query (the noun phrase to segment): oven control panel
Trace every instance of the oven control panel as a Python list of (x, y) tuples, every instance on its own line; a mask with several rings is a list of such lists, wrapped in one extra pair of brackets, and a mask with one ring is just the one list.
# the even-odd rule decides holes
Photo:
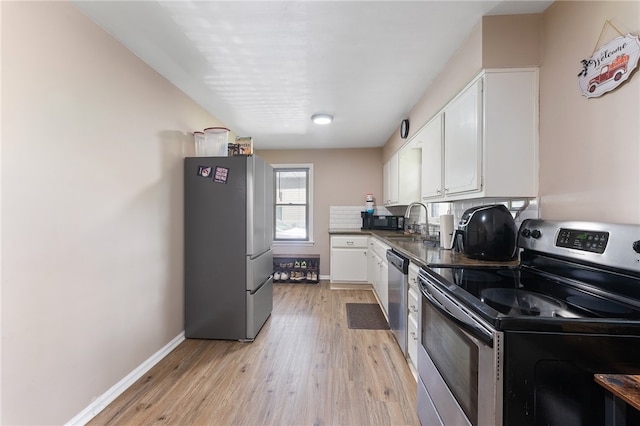
[(518, 247), (524, 250), (531, 250), (545, 254), (550, 254), (583, 261), (627, 271), (640, 275), (640, 225), (630, 224), (620, 224), (580, 221), (553, 221), (538, 219), (525, 219), (521, 225), (518, 237)]
[(556, 246), (603, 254), (605, 250), (609, 237), (609, 233), (601, 231), (587, 231), (561, 228), (556, 239)]

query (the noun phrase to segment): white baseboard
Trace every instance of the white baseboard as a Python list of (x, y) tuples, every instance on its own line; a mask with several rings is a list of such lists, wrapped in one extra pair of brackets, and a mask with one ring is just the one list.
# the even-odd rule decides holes
[(96, 398), (92, 403), (76, 416), (66, 423), (67, 426), (85, 425), (112, 402), (136, 381), (149, 371), (155, 365), (172, 351), (176, 347), (185, 340), (185, 333), (183, 331), (162, 348), (155, 353), (102, 395)]

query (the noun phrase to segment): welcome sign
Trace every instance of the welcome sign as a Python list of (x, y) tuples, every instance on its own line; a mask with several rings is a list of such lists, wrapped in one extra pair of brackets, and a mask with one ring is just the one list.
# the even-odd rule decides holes
[(632, 72), (637, 66), (640, 55), (640, 41), (638, 36), (627, 35), (618, 37), (597, 50), (590, 59), (582, 60), (583, 70), (578, 74), (580, 90), (585, 97), (597, 97), (614, 89), (627, 80)]

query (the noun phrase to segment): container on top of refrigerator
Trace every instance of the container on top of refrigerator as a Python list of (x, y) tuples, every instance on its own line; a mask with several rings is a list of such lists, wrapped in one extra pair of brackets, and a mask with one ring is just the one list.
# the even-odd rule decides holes
[(228, 157), (228, 142), (230, 130), (224, 127), (211, 127), (204, 129), (205, 138), (204, 145), (204, 156), (211, 157)]
[(205, 148), (205, 136), (204, 132), (200, 131), (195, 131), (197, 132), (193, 132), (194, 137), (195, 149), (195, 156), (198, 157), (204, 157), (205, 155), (204, 146)]

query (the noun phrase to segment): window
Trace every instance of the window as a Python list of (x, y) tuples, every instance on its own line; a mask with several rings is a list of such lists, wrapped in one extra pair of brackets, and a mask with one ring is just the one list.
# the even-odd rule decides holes
[(274, 165), (275, 193), (275, 230), (274, 241), (308, 242), (312, 241), (312, 210), (311, 206), (312, 194), (312, 164), (303, 164), (301, 165)]

